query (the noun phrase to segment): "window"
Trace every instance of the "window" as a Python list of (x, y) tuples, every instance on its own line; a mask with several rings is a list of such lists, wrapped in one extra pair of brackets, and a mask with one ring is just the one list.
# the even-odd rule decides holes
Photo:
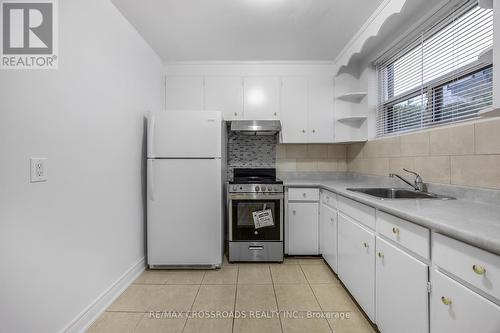
[(379, 104), (377, 112), (377, 135), (380, 136), (415, 130), (479, 117), (477, 112), (492, 105), (493, 72), (491, 63), (484, 63), (479, 60), (479, 56), (493, 46), (493, 13), (491, 9), (480, 8), (475, 1), (467, 1), (454, 9), (449, 15), (430, 28), (420, 33), (418, 37), (395, 53), (376, 63), (379, 81)]

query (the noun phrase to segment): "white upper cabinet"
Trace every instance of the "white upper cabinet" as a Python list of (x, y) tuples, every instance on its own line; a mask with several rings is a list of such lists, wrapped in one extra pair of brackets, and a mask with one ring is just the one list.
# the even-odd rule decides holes
[(313, 76), (309, 77), (283, 77), (281, 89), (281, 107), (280, 118), (282, 122), (282, 143), (332, 143), (334, 140), (334, 116), (333, 77), (323, 76)]
[(280, 117), (282, 124), (282, 142), (287, 143), (302, 143), (307, 142), (308, 136), (308, 128), (307, 124), (308, 118), (308, 82), (306, 77), (282, 77), (281, 96), (281, 106)]
[(204, 110), (204, 78), (201, 76), (167, 76), (165, 84), (165, 108), (168, 110)]
[(244, 118), (251, 120), (262, 120), (279, 119), (280, 99), (280, 79), (277, 77), (259, 77), (244, 77)]
[(334, 141), (334, 94), (333, 77), (310, 77), (309, 80), (309, 125), (308, 142), (313, 143), (330, 143)]
[(241, 77), (231, 76), (217, 76), (213, 77), (205, 77), (205, 110), (218, 110), (223, 112), (224, 120), (228, 120), (243, 119), (243, 81)]

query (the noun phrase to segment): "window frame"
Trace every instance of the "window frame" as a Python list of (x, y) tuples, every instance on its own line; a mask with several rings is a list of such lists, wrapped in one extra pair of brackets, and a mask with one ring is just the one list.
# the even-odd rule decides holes
[[(394, 93), (394, 75), (390, 75), (390, 66), (395, 64), (396, 60), (386, 65), (381, 72), (377, 65), (377, 74), (379, 87), (378, 92), (377, 123), (382, 120), (384, 124), (383, 130), (379, 133), (377, 127), (377, 137), (380, 137), (424, 130), (429, 128), (476, 119), (480, 116), (478, 115), (466, 119), (446, 121), (434, 121), (436, 109), (434, 101), (439, 89), (444, 86), (481, 71), (493, 67), (493, 63), (485, 63), (478, 60), (465, 65), (449, 73), (447, 73), (428, 82), (424, 86), (420, 85), (414, 88), (396, 96), (388, 97), (382, 96), (382, 92), (388, 96)], [(402, 129), (394, 128), (394, 123), (393, 108), (398, 104), (419, 96), (425, 96), (426, 106), (423, 112), (424, 115), (432, 117), (432, 121), (427, 121), (417, 128), (410, 126)], [(421, 42), (414, 41), (406, 46), (406, 52), (400, 58), (406, 54), (410, 53), (424, 43), (423, 38), (423, 32), (420, 35)], [(428, 39), (434, 35), (445, 29), (447, 25), (445, 25), (433, 33)], [(382, 79), (382, 76), (391, 78), (390, 80)], [(383, 90), (379, 88), (381, 84), (385, 85)], [(475, 7), (471, 4), (469, 10)], [(378, 114), (383, 111), (383, 115)], [(478, 5), (476, 1), (475, 5)], [(414, 47), (411, 47), (413, 43)]]

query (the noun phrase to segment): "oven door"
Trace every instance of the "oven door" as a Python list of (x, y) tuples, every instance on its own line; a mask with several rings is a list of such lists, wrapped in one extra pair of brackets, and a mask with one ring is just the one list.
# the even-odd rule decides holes
[[(254, 240), (263, 241), (278, 241), (282, 240), (283, 216), (283, 196), (274, 194), (230, 194), (229, 199), (229, 229), (231, 241), (250, 241)], [(256, 229), (253, 216), (254, 212), (265, 210), (270, 208), (274, 224), (273, 226), (268, 226)]]

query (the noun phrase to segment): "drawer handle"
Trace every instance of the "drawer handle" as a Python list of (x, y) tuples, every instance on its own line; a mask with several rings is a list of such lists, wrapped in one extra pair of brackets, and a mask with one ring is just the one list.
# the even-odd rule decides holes
[(382, 252), (378, 252), (378, 257), (380, 258), (384, 258), (384, 254)]
[(363, 246), (366, 248), (368, 248), (368, 243), (367, 242), (363, 242)]
[(394, 227), (393, 226), (392, 231), (395, 235), (399, 235), (400, 230), (398, 229), (400, 228)]
[(443, 296), (442, 295), (441, 300), (444, 305), (451, 305), (452, 303), (451, 299), (448, 297)]
[(248, 249), (251, 250), (262, 250), (264, 249), (263, 246), (249, 246)]
[(486, 273), (486, 269), (482, 266), (478, 265), (473, 265), (472, 268), (475, 273), (479, 275), (484, 275)]

